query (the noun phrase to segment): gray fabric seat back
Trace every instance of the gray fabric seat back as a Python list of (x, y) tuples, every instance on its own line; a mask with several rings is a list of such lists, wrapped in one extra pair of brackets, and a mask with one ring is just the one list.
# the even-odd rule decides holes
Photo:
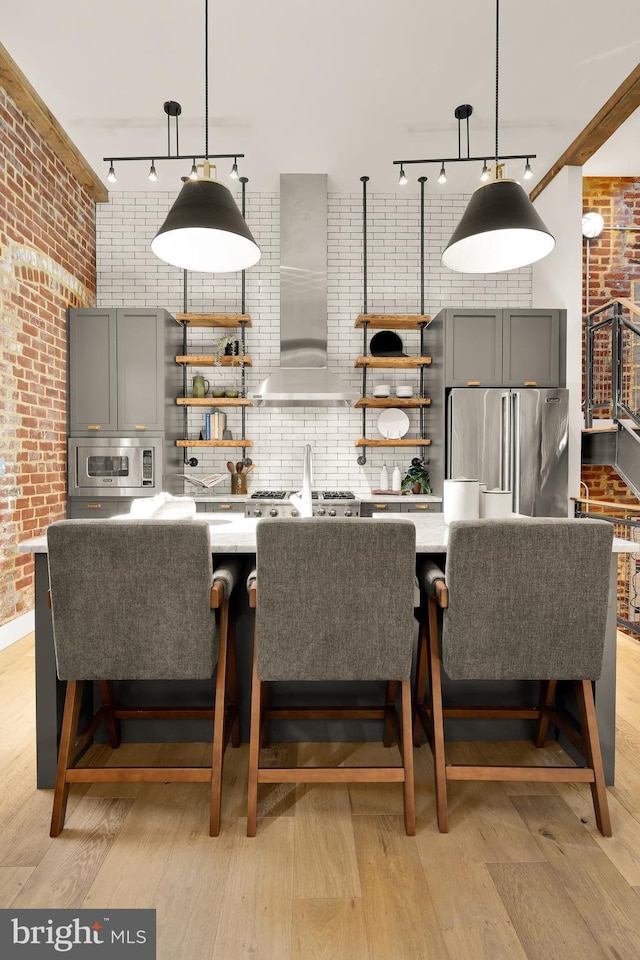
[(445, 578), (449, 589), (449, 607), (443, 611), (442, 656), (445, 671), (454, 679), (597, 679), (601, 674), (609, 590), (613, 527), (605, 521), (539, 518), (453, 522), (450, 526)]
[(257, 649), (258, 677), (262, 680), (351, 680), (406, 679), (410, 676), (414, 630), (415, 528), (412, 523), (340, 518), (260, 521), (257, 528)]
[(69, 520), (52, 524), (47, 532), (54, 636), (58, 676), (62, 679), (194, 679), (211, 677), (217, 658), (218, 645), (214, 612), (210, 608), (212, 560), (208, 526), (203, 522), (182, 520), (82, 521)]

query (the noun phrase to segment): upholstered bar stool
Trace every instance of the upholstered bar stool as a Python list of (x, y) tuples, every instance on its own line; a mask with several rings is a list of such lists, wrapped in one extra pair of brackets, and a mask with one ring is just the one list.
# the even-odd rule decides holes
[[(445, 575), (433, 562), (425, 561), (419, 574), (427, 602), (421, 625), (416, 684), (416, 737), (422, 721), (434, 755), (438, 826), (443, 833), (448, 829), (447, 780), (586, 782), (590, 784), (598, 828), (604, 836), (612, 835), (591, 683), (601, 675), (604, 648), (613, 532), (612, 524), (599, 520), (519, 519), (454, 522), (450, 525)], [(549, 721), (562, 731), (587, 762), (585, 768), (552, 766), (516, 767), (447, 764), (445, 757), (444, 718), (515, 718), (535, 720), (534, 745), (543, 747)], [(539, 703), (529, 708), (443, 705), (441, 677), (442, 666), (451, 680), (541, 680)], [(554, 705), (557, 682), (566, 680), (574, 683), (581, 729)], [(431, 697), (424, 697), (427, 674)], [(442, 610), (441, 635), (438, 623), (438, 608)]]
[[(235, 638), (229, 643), (229, 597), (241, 570), (235, 562), (213, 571), (208, 525), (198, 520), (63, 521), (53, 524), (47, 532), (53, 629), (58, 677), (67, 682), (50, 836), (58, 836), (63, 828), (70, 783), (83, 782), (142, 782), (193, 781), (210, 782), (211, 795), (210, 835), (219, 834), (223, 755), (229, 735), (238, 746)], [(208, 718), (213, 720), (212, 763), (207, 767), (76, 767), (74, 761), (100, 726), (105, 723), (111, 747), (120, 746), (120, 719), (179, 719)], [(215, 706), (136, 708), (117, 704), (113, 680), (212, 680), (216, 663)], [(81, 733), (79, 725), (85, 681), (98, 681), (102, 704)]]
[[(405, 830), (411, 836), (415, 831), (410, 681), (414, 627), (415, 528), (412, 523), (340, 518), (336, 519), (286, 519), (257, 523), (257, 577), (249, 580), (250, 604), (256, 608), (252, 690), (247, 833), (251, 837), (256, 833), (258, 783), (284, 782), (401, 782), (404, 790)], [(268, 719), (380, 719), (397, 731), (403, 762), (402, 766), (320, 768), (316, 767), (275, 768), (259, 766), (261, 739)], [(382, 681), (401, 682), (401, 722), (388, 694), (380, 707), (286, 707), (270, 709), (265, 696), (266, 684), (279, 681)]]

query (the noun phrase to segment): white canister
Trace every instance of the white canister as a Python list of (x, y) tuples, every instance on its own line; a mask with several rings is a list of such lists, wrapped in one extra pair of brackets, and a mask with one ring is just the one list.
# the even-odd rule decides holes
[(485, 490), (482, 495), (481, 515), (485, 518), (490, 519), (503, 519), (511, 517), (512, 513), (512, 492), (495, 489), (491, 490)]
[(444, 480), (443, 501), (443, 508), (444, 522), (448, 524), (457, 520), (471, 520), (479, 518), (479, 481), (475, 479), (457, 478), (449, 480)]

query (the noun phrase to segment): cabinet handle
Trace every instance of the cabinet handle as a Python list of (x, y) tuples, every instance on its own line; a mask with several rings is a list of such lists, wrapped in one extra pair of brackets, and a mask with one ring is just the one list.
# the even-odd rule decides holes
[(527, 387), (534, 387), (538, 385), (538, 381), (524, 381), (524, 386)]
[(388, 507), (388, 505), (383, 503), (382, 504), (378, 503), (379, 504), (374, 504), (375, 508), (375, 509), (382, 510), (386, 510)]
[(219, 504), (217, 505), (219, 509), (225, 509), (229, 510), (233, 507), (232, 506), (231, 504)]
[(99, 503), (88, 503), (86, 504), (87, 508), (96, 509), (101, 509), (102, 505)]
[(100, 425), (96, 425), (90, 424), (86, 426), (86, 429), (91, 430), (98, 430), (102, 427)]
[(428, 510), (430, 505), (426, 504), (416, 504), (415, 503), (414, 508), (418, 510)]
[(480, 386), (480, 381), (478, 380), (470, 380), (472, 381), (467, 381), (467, 386)]
[(147, 429), (147, 425), (134, 424), (134, 429), (139, 430)]

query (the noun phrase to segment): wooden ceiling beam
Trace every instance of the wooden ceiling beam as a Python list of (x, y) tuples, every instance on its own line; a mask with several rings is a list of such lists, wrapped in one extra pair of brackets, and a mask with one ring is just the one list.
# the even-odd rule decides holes
[(551, 167), (531, 192), (530, 199), (534, 200), (566, 165), (583, 166), (620, 126), (629, 117), (640, 107), (640, 64), (638, 64), (566, 150)]
[(75, 145), (4, 47), (0, 42), (0, 83), (4, 88), (25, 116), (33, 125), (56, 155), (95, 201), (100, 203), (108, 202), (108, 190)]

